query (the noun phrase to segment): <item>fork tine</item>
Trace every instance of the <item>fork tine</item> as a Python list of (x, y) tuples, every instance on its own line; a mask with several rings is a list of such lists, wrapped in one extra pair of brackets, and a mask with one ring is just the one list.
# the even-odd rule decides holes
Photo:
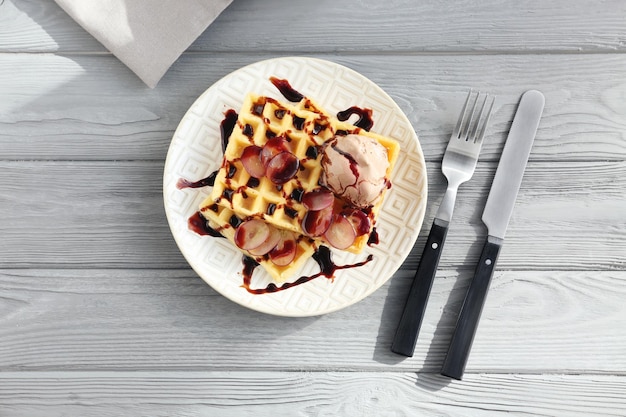
[(473, 119), (468, 122), (467, 134), (465, 140), (469, 142), (476, 143), (476, 135), (487, 101), (488, 95), (485, 95), (484, 100), (482, 100), (482, 105), (479, 114), (474, 119), (473, 117), (476, 111), (476, 109), (481, 98), (481, 94), (482, 93), (478, 92), (472, 115)]
[[(472, 126), (479, 120), (476, 116), (476, 111), (478, 106), (481, 93), (477, 91), (475, 98), (471, 97), (472, 105), (471, 109), (469, 112), (469, 117), (465, 118), (467, 111), (464, 112), (463, 117), (463, 124), (459, 132), (458, 138), (462, 141), (467, 141), (472, 131), (473, 131)], [(473, 96), (473, 91), (471, 95)]]
[[(467, 127), (466, 134), (458, 138), (470, 143), (480, 144), (486, 130), (486, 126), (489, 121), (495, 100), (495, 96), (491, 98), (491, 104), (487, 107), (491, 97), (487, 94), (485, 94), (483, 99), (481, 99), (481, 93), (478, 92), (472, 111), (471, 117), (467, 122)], [(482, 103), (480, 106), (480, 110), (476, 116), (476, 111), (480, 103)]]
[(460, 116), (458, 120), (452, 135), (454, 137), (460, 138), (462, 128), (465, 126), (465, 119), (467, 115), (469, 103), (474, 93), (472, 89), (470, 89), (465, 102)]
[[(492, 96), (490, 105), (481, 127), (477, 124), (477, 136), (475, 136), (474, 140), (476, 143), (480, 143), (485, 135), (486, 129), (491, 117), (495, 101), (495, 96)], [(489, 98), (488, 94), (485, 98), (485, 101), (483, 105), (483, 109), (481, 109), (481, 117), (482, 113)]]

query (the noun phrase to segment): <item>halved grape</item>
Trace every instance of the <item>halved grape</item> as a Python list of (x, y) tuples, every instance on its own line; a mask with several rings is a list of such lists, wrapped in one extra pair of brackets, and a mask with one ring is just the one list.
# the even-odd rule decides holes
[(357, 235), (358, 236), (370, 233), (371, 223), (370, 219), (367, 214), (360, 210), (354, 210), (346, 216), (351, 223)]
[(297, 246), (295, 236), (293, 232), (285, 230), (280, 230), (281, 238), (278, 243), (269, 253), (269, 258), (275, 265), (282, 266), (289, 265), (295, 259)]
[(338, 249), (346, 249), (352, 245), (356, 238), (356, 233), (350, 221), (344, 215), (336, 215), (327, 231), (324, 234), (324, 238), (334, 247)]
[(266, 175), (273, 183), (278, 185), (286, 183), (296, 175), (299, 169), (299, 160), (292, 152), (284, 151), (274, 156), (269, 162), (266, 167)]
[(333, 219), (333, 206), (329, 206), (321, 210), (314, 211), (312, 210), (307, 212), (304, 217), (302, 223), (302, 228), (307, 235), (314, 237), (322, 236), (328, 229)]
[(266, 240), (261, 244), (257, 247), (248, 250), (251, 255), (258, 256), (264, 255), (268, 253), (273, 249), (274, 249), (281, 239), (281, 235), (280, 230), (273, 226), (268, 225), (270, 232)]
[(276, 136), (276, 137), (269, 139), (265, 144), (262, 149), (261, 156), (261, 161), (264, 166), (267, 166), (270, 160), (275, 156), (282, 152), (290, 151), (288, 143), (283, 136)]
[(253, 249), (258, 247), (266, 241), (270, 234), (270, 226), (262, 220), (258, 219), (252, 219), (243, 222), (237, 227), (234, 238), (235, 243), (239, 248), (247, 250)]
[(245, 148), (242, 153), (241, 160), (245, 170), (254, 178), (262, 178), (265, 174), (265, 167), (261, 161), (261, 156), (262, 148), (256, 145), (252, 145)]
[(305, 193), (302, 197), (302, 202), (305, 207), (309, 210), (320, 210), (325, 208), (333, 204), (334, 200), (334, 196), (332, 192), (325, 188), (321, 188)]

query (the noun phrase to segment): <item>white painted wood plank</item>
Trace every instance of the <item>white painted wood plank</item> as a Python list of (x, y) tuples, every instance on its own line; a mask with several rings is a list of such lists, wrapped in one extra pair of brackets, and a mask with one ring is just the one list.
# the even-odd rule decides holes
[[(453, 126), (461, 110), (466, 93), (471, 87), (498, 95), (497, 109), (481, 156), (483, 160), (498, 160), (519, 97), (526, 89), (537, 88), (546, 95), (546, 106), (531, 156), (532, 160), (625, 160), (626, 153), (626, 85), (622, 80), (622, 68), (626, 67), (626, 54), (584, 56), (566, 55), (544, 56), (422, 56), (320, 56), (349, 66), (369, 77), (387, 91), (407, 114), (418, 134), (427, 160), (439, 162)], [(183, 115), (196, 98), (215, 81), (243, 65), (273, 56), (243, 54), (185, 55), (170, 71), (155, 90), (148, 89), (132, 73), (113, 57), (8, 54), (0, 57), (0, 159), (164, 159), (173, 133)]]
[[(580, 52), (622, 52), (626, 50), (624, 39), (626, 5), (621, 0), (610, 0), (591, 6), (588, 2), (563, 0), (547, 2), (536, 1), (516, 2), (497, 0), (448, 4), (433, 0), (416, 2), (411, 0), (394, 0), (383, 3), (373, 0), (347, 0), (340, 3), (332, 0), (305, 1), (266, 0), (262, 2), (251, 0), (235, 0), (191, 47), (191, 51), (292, 51), (300, 53), (342, 51), (393, 51), (401, 53), (442, 51), (447, 52), (488, 51), (528, 53), (561, 51)], [(5, 0), (0, 9), (0, 51), (57, 52), (102, 52), (106, 50), (75, 23), (51, 0), (26, 1), (22, 0)]]
[(62, 50), (76, 52), (84, 52), (89, 51), (93, 52), (108, 53), (104, 47), (92, 36), (84, 30), (52, 0), (5, 0), (0, 3), (0, 52), (54, 52)]
[(171, 236), (164, 212), (162, 196), (163, 162), (93, 162), (89, 163), (55, 162), (1, 162), (0, 197), (5, 215), (0, 222), (4, 237), (0, 242), (1, 263), (6, 266), (29, 267), (44, 267), (65, 264), (86, 267), (97, 265), (110, 267), (125, 265), (131, 267), (153, 267), (186, 266)]
[[(590, 7), (587, 2), (470, 2), (448, 6), (437, 1), (332, 1), (236, 0), (171, 69), (156, 90), (150, 90), (50, 0), (0, 0), (0, 211), (0, 381), (0, 416), (112, 415), (290, 415), (539, 415), (554, 416), (623, 415), (626, 408), (626, 262), (626, 164), (626, 84), (622, 81), (626, 58), (624, 2), (611, 0)], [(170, 137), (186, 109), (207, 86), (241, 65), (272, 56), (304, 53), (344, 63), (376, 81), (400, 104), (419, 133), (428, 162), (431, 201), (423, 231), (427, 231), (444, 189), (438, 163), (469, 86), (498, 94), (497, 112), (475, 178), (463, 187), (414, 357), (405, 360), (388, 349), (425, 239), (421, 236), (410, 259), (389, 283), (359, 304), (327, 316), (295, 320), (261, 315), (222, 298), (190, 271), (171, 238), (162, 210), (161, 172)], [(547, 105), (463, 382), (451, 382), (435, 375), (440, 365), (485, 232), (479, 216), (519, 94), (531, 87), (545, 92)]]
[[(171, 236), (165, 217), (162, 200), (162, 162), (138, 161), (114, 162), (0, 161), (0, 203), (3, 209), (0, 225), (3, 236), (0, 242), (0, 267), (124, 267), (139, 268), (188, 267)], [(582, 270), (625, 269), (626, 194), (626, 162), (583, 162), (577, 163), (531, 162), (527, 168), (499, 262), (501, 268)], [(486, 231), (479, 220), (496, 164), (480, 163), (472, 180), (462, 186), (441, 264), (442, 268), (454, 268), (477, 259)], [(444, 191), (444, 180), (440, 173), (438, 163), (428, 163), (429, 202), (422, 236), (405, 268), (415, 268), (425, 237)]]
[[(353, 306), (325, 316), (297, 319), (268, 316), (246, 309), (219, 295), (189, 270), (0, 270), (0, 361), (2, 371), (159, 370), (223, 370), (398, 371), (426, 373), (438, 372), (444, 359), (455, 321), (472, 271), (440, 270), (434, 283), (414, 356), (407, 358), (391, 353), (390, 346), (413, 275), (413, 271), (401, 271), (378, 291)], [(626, 374), (626, 303), (626, 271), (511, 271), (497, 268), (467, 366), (467, 373), (509, 373)]]
[(14, 373), (0, 374), (0, 405), (6, 417), (50, 417), (72, 415), (89, 416), (142, 415), (176, 417), (195, 415), (234, 417), (247, 416), (456, 416), (581, 416), (622, 416), (626, 402), (626, 382), (624, 376), (571, 376), (549, 375), (531, 376), (509, 375), (468, 375), (465, 381), (448, 383), (443, 377), (397, 373), (355, 373), (259, 372), (255, 373), (223, 372), (199, 373)]

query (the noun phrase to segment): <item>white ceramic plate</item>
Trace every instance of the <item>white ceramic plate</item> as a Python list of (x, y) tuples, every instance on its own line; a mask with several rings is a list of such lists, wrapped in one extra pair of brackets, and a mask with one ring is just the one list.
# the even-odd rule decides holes
[[(205, 91), (195, 102), (184, 116), (174, 135), (168, 153), (164, 171), (164, 203), (168, 221), (174, 237), (181, 251), (194, 270), (215, 290), (235, 302), (257, 311), (280, 316), (310, 316), (328, 313), (349, 306), (371, 294), (389, 279), (405, 260), (418, 236), (424, 216), (427, 194), (427, 182), (424, 158), (415, 131), (397, 104), (377, 85), (353, 70), (333, 62), (312, 58), (288, 57), (262, 61), (239, 69), (221, 79)], [(337, 271), (333, 280), (321, 277), (278, 293), (252, 295), (242, 288), (242, 255), (228, 240), (196, 235), (188, 229), (187, 219), (197, 211), (199, 203), (210, 193), (210, 187), (178, 190), (176, 184), (180, 177), (194, 181), (206, 177), (220, 166), (222, 158), (220, 125), (226, 111), (231, 108), (238, 111), (247, 93), (252, 92), (285, 100), (269, 80), (270, 75), (287, 79), (296, 90), (313, 99), (333, 114), (355, 105), (373, 109), (374, 126), (371, 131), (397, 139), (402, 149), (392, 179), (393, 186), (386, 194), (376, 227), (379, 234), (380, 243), (367, 248), (364, 253), (357, 255), (333, 250), (333, 260), (337, 265), (352, 264), (363, 260), (371, 253), (374, 260), (361, 267)], [(265, 288), (272, 280), (260, 266), (254, 273), (252, 283), (253, 288)], [(311, 258), (293, 279), (318, 272), (320, 267)]]

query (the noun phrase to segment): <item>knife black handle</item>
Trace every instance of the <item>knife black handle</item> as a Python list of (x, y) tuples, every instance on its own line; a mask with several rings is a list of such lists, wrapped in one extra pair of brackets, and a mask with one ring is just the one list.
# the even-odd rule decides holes
[(418, 268), (411, 286), (409, 293), (392, 345), (391, 350), (395, 353), (410, 357), (413, 355), (419, 330), (422, 322), (428, 299), (436, 272), (447, 233), (448, 229), (448, 222), (436, 219), (433, 223), (422, 254)]
[(441, 374), (458, 380), (462, 378), (484, 304), (488, 291), (489, 285), (503, 241), (498, 238), (488, 236), (480, 257), (476, 270), (465, 297), (455, 328), (448, 351), (441, 370)]

